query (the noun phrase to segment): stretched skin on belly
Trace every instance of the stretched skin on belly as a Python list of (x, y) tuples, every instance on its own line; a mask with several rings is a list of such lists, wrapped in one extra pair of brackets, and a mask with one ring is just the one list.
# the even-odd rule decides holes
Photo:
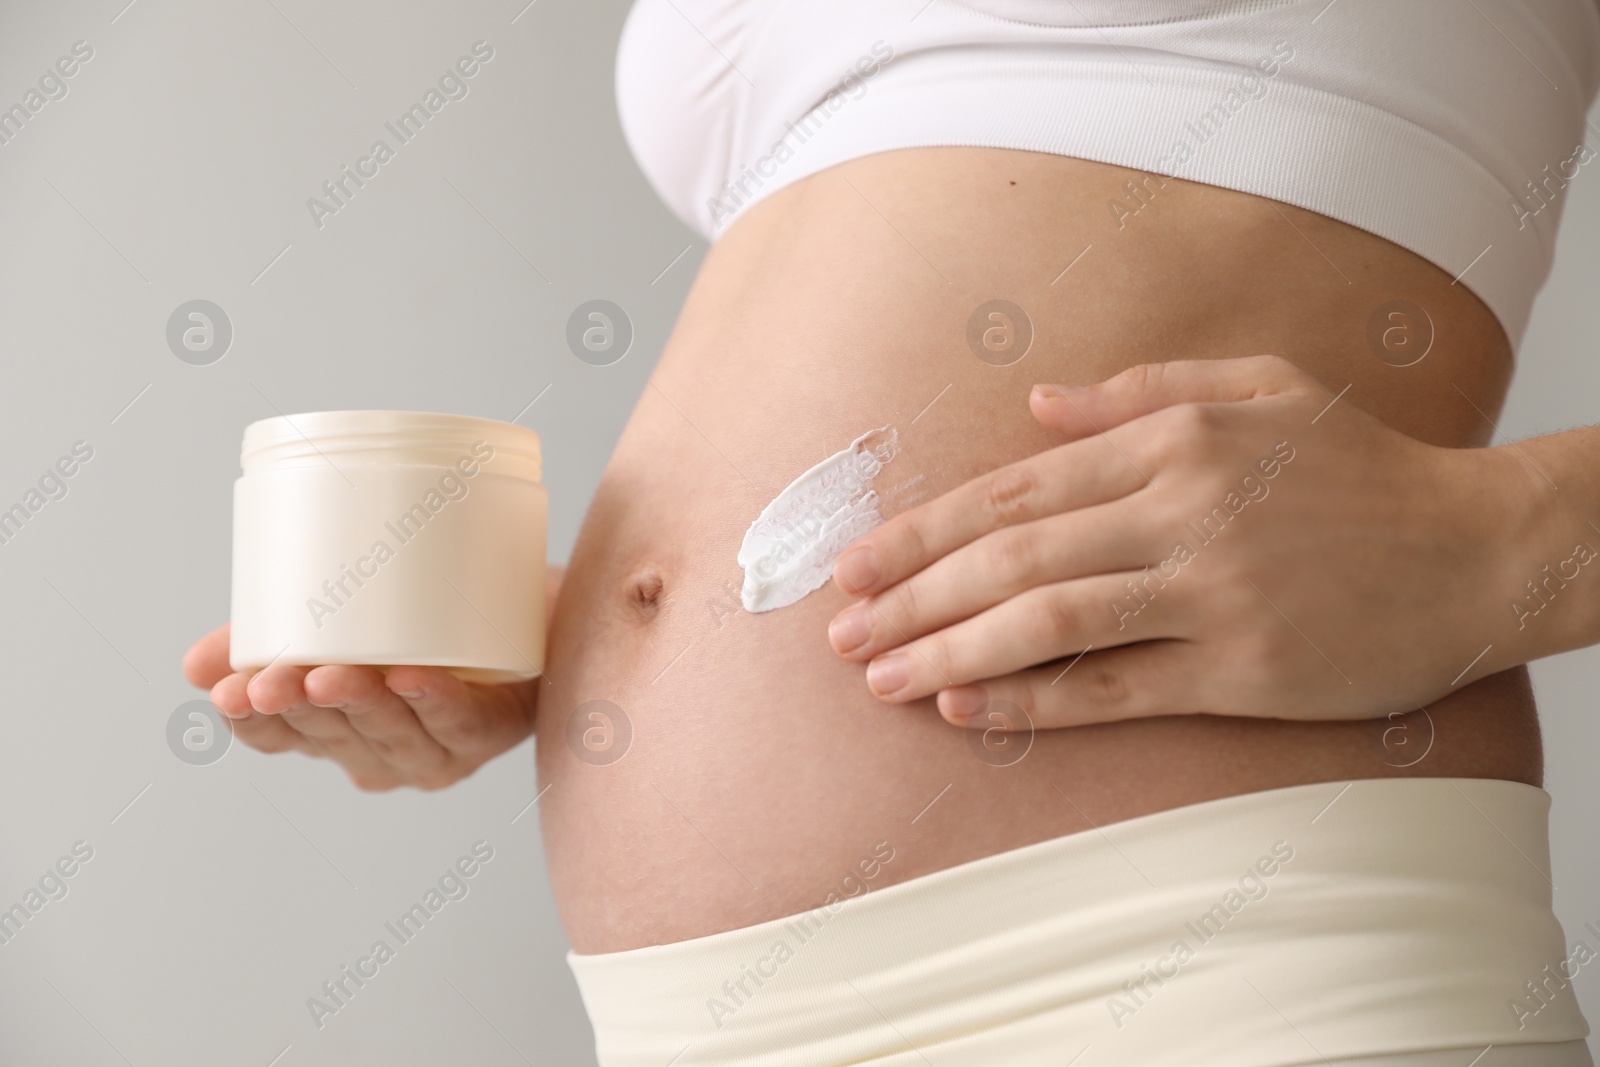
[[(1407, 767), (1381, 739), (1395, 723), (1302, 723), (1187, 715), (1038, 733), (1019, 762), (943, 723), (927, 701), (891, 709), (869, 696), (860, 665), (843, 663), (827, 646), (826, 623), (846, 602), (830, 585), (782, 609), (752, 615), (740, 603), (739, 546), (751, 522), (794, 478), (874, 426), (895, 426), (899, 451), (873, 484), (884, 517), (1054, 442), (1029, 416), (1025, 399), (1034, 382), (1094, 382), (1139, 362), (1280, 353), (1404, 433), (1441, 445), (1481, 446), (1503, 397), (1512, 365), (1503, 333), (1482, 303), (1436, 268), (1386, 241), (1304, 211), (1176, 179), (1120, 230), (1106, 206), (1130, 175), (1114, 167), (1027, 152), (939, 147), (869, 155), (786, 188), (749, 210), (713, 248), (592, 503), (556, 608), (538, 722), (539, 808), (557, 903), (575, 951), (597, 953), (697, 937), (814, 907), (882, 841), (895, 851), (873, 888), (1094, 825), (1221, 796), (1307, 782), (1405, 774), (1499, 777), (1538, 784), (1542, 772), (1537, 720), (1523, 670), (1487, 678), (1401, 724), (1428, 755)], [(1426, 307), (1437, 331), (1429, 359), (1402, 369), (1379, 360), (1365, 342), (1371, 310), (1399, 296)], [(1035, 333), (1028, 356), (1008, 367), (979, 360), (965, 340), (973, 309), (998, 298), (1022, 307)], [(609, 762), (582, 757), (570, 722), (591, 701), (605, 701), (626, 716), (626, 754)]]

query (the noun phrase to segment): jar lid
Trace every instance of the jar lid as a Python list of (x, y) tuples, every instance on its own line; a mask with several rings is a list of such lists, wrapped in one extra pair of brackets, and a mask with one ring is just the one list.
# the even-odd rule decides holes
[(387, 410), (344, 410), (297, 413), (258, 420), (244, 428), (240, 463), (246, 475), (272, 469), (320, 464), (453, 466), (462, 460), (484, 461), (483, 444), (491, 446), (495, 471), (538, 481), (541, 475), (540, 438), (535, 431), (513, 423), (448, 413)]

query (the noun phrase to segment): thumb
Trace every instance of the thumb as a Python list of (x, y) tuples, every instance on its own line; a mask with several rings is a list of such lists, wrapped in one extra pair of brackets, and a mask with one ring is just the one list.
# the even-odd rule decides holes
[(1100, 383), (1085, 386), (1035, 385), (1029, 400), (1035, 419), (1073, 439), (1083, 438), (1177, 404), (1241, 401), (1287, 392), (1306, 381), (1305, 375), (1281, 356), (1265, 355), (1221, 360), (1184, 360), (1136, 365)]

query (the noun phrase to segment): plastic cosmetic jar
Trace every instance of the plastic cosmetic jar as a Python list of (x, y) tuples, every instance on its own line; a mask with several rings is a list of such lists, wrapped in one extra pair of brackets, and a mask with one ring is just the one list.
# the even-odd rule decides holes
[(451, 414), (379, 410), (315, 412), (270, 418), (246, 426), (234, 499), (230, 662), (235, 671), (252, 672), (273, 664), (431, 665), (445, 668), (468, 682), (502, 683), (534, 677), (544, 669), (547, 500), (537, 433), (518, 425)]

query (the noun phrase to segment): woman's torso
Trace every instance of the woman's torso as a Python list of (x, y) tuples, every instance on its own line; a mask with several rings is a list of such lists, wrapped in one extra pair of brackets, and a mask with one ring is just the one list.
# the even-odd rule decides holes
[[(598, 490), (574, 552), (553, 625), (538, 723), (540, 813), (557, 903), (574, 950), (587, 954), (682, 940), (765, 920), (1039, 840), (1206, 799), (1301, 783), (1406, 774), (1541, 780), (1539, 730), (1524, 670), (1486, 678), (1400, 723), (1301, 723), (1187, 715), (1040, 733), (1017, 763), (942, 722), (927, 701), (891, 708), (869, 696), (860, 666), (839, 660), (827, 646), (826, 623), (846, 602), (830, 585), (791, 607), (755, 616), (740, 610), (737, 550), (748, 523), (798, 474), (875, 426), (896, 426), (902, 448), (877, 482), (886, 516), (1057, 442), (1028, 416), (1027, 393), (1035, 382), (1089, 383), (1143, 361), (1280, 353), (1398, 430), (1442, 446), (1485, 445), (1511, 373), (1510, 345), (1495, 318), (1463, 285), (1411, 252), (1342, 223), (1245, 194), (1056, 155), (983, 148), (916, 148), (861, 157), (783, 188), (748, 209), (713, 248)], [(1032, 350), (1010, 367), (982, 361), (966, 343), (971, 313), (994, 298), (1016, 303), (1033, 323)], [(1432, 331), (1427, 357), (1408, 367), (1369, 330), (1376, 309), (1396, 299), (1424, 309)], [(621, 708), (609, 740), (590, 700)]]

